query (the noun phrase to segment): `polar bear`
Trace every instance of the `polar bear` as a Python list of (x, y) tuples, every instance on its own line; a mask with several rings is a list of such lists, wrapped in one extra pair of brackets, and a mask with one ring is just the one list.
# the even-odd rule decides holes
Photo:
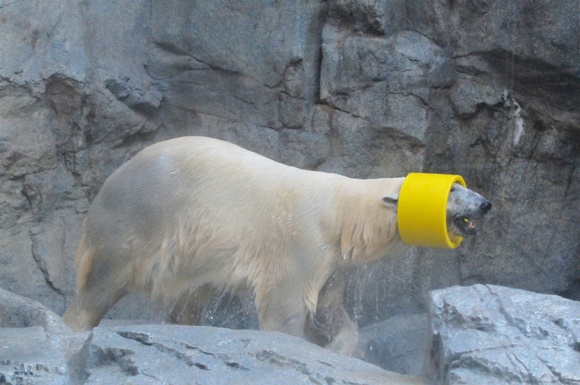
[[(401, 252), (404, 246), (398, 234), (396, 204), (404, 178), (392, 178), (361, 180), (328, 173), (304, 170), (284, 165), (230, 143), (206, 137), (182, 137), (151, 145), (124, 164), (107, 179), (92, 204), (83, 225), (81, 239), (76, 258), (77, 294), (62, 318), (73, 330), (87, 330), (97, 325), (109, 309), (128, 292), (140, 291), (172, 308), (167, 320), (175, 323), (198, 324), (205, 305), (216, 291), (248, 289), (254, 294), (261, 329), (278, 331), (301, 337), (308, 336), (331, 349), (346, 354), (352, 353), (358, 340), (357, 328), (344, 309), (343, 296), (346, 275), (356, 266), (391, 257)], [(448, 201), (448, 216), (451, 230), (466, 235), (474, 232), (472, 219), (481, 218), (492, 204), (471, 190), (455, 185)]]

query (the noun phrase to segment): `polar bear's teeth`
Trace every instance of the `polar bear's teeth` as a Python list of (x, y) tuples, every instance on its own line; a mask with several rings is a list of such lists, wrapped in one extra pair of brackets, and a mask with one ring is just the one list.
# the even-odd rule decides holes
[(470, 221), (468, 217), (463, 217), (462, 219), (465, 224), (466, 224), (468, 229), (474, 229), (475, 227), (475, 223), (471, 221)]

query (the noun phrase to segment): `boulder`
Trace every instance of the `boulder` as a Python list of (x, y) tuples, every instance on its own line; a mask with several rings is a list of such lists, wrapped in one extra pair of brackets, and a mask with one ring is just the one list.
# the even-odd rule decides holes
[(0, 289), (0, 327), (5, 328), (15, 328), (39, 326), (48, 333), (57, 334), (70, 333), (70, 329), (62, 320), (59, 316), (36, 301), (17, 295), (6, 290)]
[(427, 353), (431, 339), (431, 330), (427, 313), (418, 314), (402, 314), (391, 317), (386, 320), (368, 325), (360, 329), (360, 338), (358, 347), (355, 355), (366, 361), (381, 367), (386, 370), (407, 375), (419, 376), (423, 374), (428, 357)]
[[(66, 325), (58, 315), (38, 302), (18, 295), (2, 289), (0, 289), (0, 330), (6, 328), (5, 340), (7, 341), (22, 334), (24, 339), (34, 345), (34, 341), (38, 341), (39, 346), (45, 347), (47, 343), (51, 345), (49, 351), (55, 351), (57, 355), (63, 357), (67, 361), (82, 345), (86, 337), (86, 333), (71, 333), (71, 329)], [(35, 357), (37, 353), (42, 353), (44, 349), (34, 350), (34, 354), (31, 353), (31, 357)], [(25, 339), (29, 329), (33, 339)], [(25, 352), (26, 345), (17, 345), (18, 349), (22, 348)]]
[(427, 384), (423, 379), (386, 371), (363, 361), (334, 353), (301, 339), (280, 333), (251, 330), (236, 330), (214, 327), (162, 325), (141, 325), (142, 321), (106, 321), (90, 332), (74, 333), (54, 313), (34, 301), (0, 290), (0, 384), (46, 385), (109, 384), (157, 384), (161, 383), (188, 384), (193, 381), (197, 384), (270, 384), (274, 383), (299, 384), (318, 384), (322, 383), (347, 384), (359, 383), (372, 384)]
[(117, 327), (108, 329), (97, 327), (91, 333), (84, 347), (73, 359), (84, 384), (120, 383), (145, 384), (171, 383), (176, 384), (194, 383), (207, 385), (214, 384), (318, 384), (324, 383), (341, 384), (398, 384), (425, 384), (424, 380), (388, 372), (368, 363), (334, 353), (311, 344), (301, 339), (275, 332), (246, 330), (242, 331), (212, 327), (197, 327), (166, 325), (141, 325)]
[(0, 384), (144, 384), (220, 384), (224, 383), (255, 384), (425, 384), (449, 385), (470, 384), (542, 384), (565, 385), (580, 384), (580, 303), (555, 296), (490, 285), (476, 285), (468, 287), (453, 287), (429, 293), (428, 315), (420, 314), (402, 315), (362, 328), (358, 356), (389, 370), (358, 359), (339, 355), (298, 338), (275, 332), (230, 329), (202, 326), (148, 325), (133, 321), (106, 321), (90, 332), (76, 333), (71, 331), (49, 310), (37, 303), (10, 293), (2, 293), (0, 300), (2, 320), (0, 327)]
[(429, 304), (432, 332), (431, 362), (435, 383), (446, 385), (473, 384), (580, 384), (580, 302), (568, 300), (554, 295), (543, 295), (521, 290), (489, 285), (476, 285), (469, 287), (452, 287), (430, 293)]
[(17, 384), (34, 385), (70, 385), (67, 362), (63, 353), (50, 343), (43, 328), (39, 326), (30, 326), (32, 327), (14, 328), (0, 327), (0, 384), (7, 385)]

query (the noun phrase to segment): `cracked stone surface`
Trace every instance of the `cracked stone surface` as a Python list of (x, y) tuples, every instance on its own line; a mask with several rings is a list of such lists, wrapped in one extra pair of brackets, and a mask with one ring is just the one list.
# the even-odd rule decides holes
[(330, 384), (431, 384), (435, 385), (484, 384), (531, 384), (580, 385), (580, 303), (555, 296), (490, 285), (475, 285), (468, 287), (456, 287), (430, 292), (429, 315), (399, 316), (361, 330), (361, 344), (371, 348), (369, 361), (390, 362), (391, 368), (421, 376), (404, 376), (357, 359), (336, 354), (300, 339), (279, 333), (219, 328), (166, 325), (130, 325), (97, 327), (90, 332), (72, 333), (55, 314), (36, 302), (0, 290), (0, 384), (6, 385), (173, 384)]
[(324, 383), (360, 385), (383, 384), (426, 384), (422, 380), (385, 371), (368, 363), (336, 354), (308, 343), (303, 340), (275, 332), (241, 331), (219, 328), (166, 325), (143, 325), (93, 329), (83, 349), (72, 360), (81, 368), (79, 384), (110, 384), (114, 383), (149, 384), (172, 384), (191, 383), (207, 385), (232, 384), (320, 384)]
[(73, 333), (57, 315), (37, 302), (0, 289), (0, 385), (11, 385), (156, 384), (270, 384), (274, 383), (295, 384), (405, 384), (414, 385), (425, 384), (424, 380), (387, 371), (360, 360), (336, 354), (300, 339), (280, 333), (225, 329), (214, 327), (198, 327), (163, 325), (137, 325), (95, 328), (91, 332)]
[(361, 333), (361, 344), (369, 348), (367, 360), (377, 363), (389, 362), (390, 369), (415, 375), (404, 376), (357, 359), (336, 354), (300, 339), (279, 333), (219, 328), (166, 325), (130, 325), (97, 327), (90, 332), (74, 333), (53, 313), (38, 303), (0, 290), (0, 385), (167, 384), (321, 384), (431, 384), (435, 385), (484, 384), (531, 384), (580, 385), (580, 303), (555, 296), (490, 285), (476, 285), (468, 287), (456, 287), (430, 292), (429, 315), (399, 316), (363, 329)]
[(63, 353), (48, 340), (44, 329), (40, 325), (23, 328), (10, 328), (0, 327), (0, 384), (7, 385), (31, 385), (35, 384), (56, 385), (69, 385), (67, 362)]
[(431, 292), (429, 304), (433, 334), (432, 358), (438, 363), (438, 383), (448, 385), (493, 383), (502, 384), (580, 384), (580, 302), (572, 301), (556, 296), (540, 295), (520, 290), (490, 285), (476, 285), (469, 287), (455, 287)]

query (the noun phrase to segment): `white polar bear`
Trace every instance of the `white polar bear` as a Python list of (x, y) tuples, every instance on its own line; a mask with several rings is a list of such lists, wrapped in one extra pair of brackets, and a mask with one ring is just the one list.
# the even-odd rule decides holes
[[(171, 322), (194, 324), (199, 323), (205, 304), (216, 291), (246, 288), (253, 292), (262, 329), (279, 331), (302, 337), (307, 333), (321, 337), (331, 349), (348, 354), (354, 350), (358, 338), (357, 329), (343, 307), (344, 276), (354, 266), (393, 256), (401, 252), (404, 246), (398, 234), (396, 203), (404, 178), (359, 180), (322, 172), (308, 171), (284, 165), (224, 141), (201, 137), (183, 137), (151, 145), (115, 171), (106, 181), (92, 204), (83, 226), (82, 236), (76, 258), (77, 280), (77, 295), (62, 318), (74, 330), (86, 330), (96, 326), (111, 307), (128, 292), (141, 291), (173, 308), (167, 318)], [(472, 227), (465, 218), (481, 217), (492, 205), (478, 194), (456, 185), (449, 198), (448, 218), (459, 218), (453, 231), (472, 233)]]

